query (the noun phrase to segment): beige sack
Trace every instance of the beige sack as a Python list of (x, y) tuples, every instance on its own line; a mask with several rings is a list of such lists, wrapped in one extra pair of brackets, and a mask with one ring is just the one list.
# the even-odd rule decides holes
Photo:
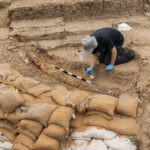
[(80, 128), (78, 127), (83, 126), (83, 121), (86, 116), (80, 114), (76, 114), (76, 118), (71, 120), (70, 125), (71, 128)]
[(10, 66), (7, 64), (4, 64), (0, 65), (0, 81), (6, 81), (8, 77), (12, 74)]
[(97, 115), (93, 115), (91, 116), (87, 116), (83, 121), (83, 125), (90, 126), (95, 126), (102, 127), (108, 129), (108, 127), (109, 121), (102, 117)]
[(40, 84), (40, 82), (32, 79), (31, 78), (23, 77), (21, 80), (21, 84), (23, 89), (21, 90), (25, 90), (27, 92), (29, 88), (31, 88)]
[(10, 81), (9, 83), (16, 88), (20, 90), (25, 90), (23, 89), (22, 80), (25, 78), (21, 76), (18, 77)]
[(0, 119), (4, 119), (4, 112), (0, 107)]
[(103, 117), (108, 120), (112, 120), (113, 118), (113, 116), (107, 114), (102, 112), (96, 111), (90, 111), (85, 114), (88, 116), (94, 115), (98, 115), (102, 117)]
[(43, 129), (43, 128), (42, 124), (36, 121), (32, 120), (22, 120), (19, 124), (20, 127), (27, 130), (33, 134), (34, 136), (38, 137), (42, 131)]
[(16, 112), (16, 116), (18, 120), (24, 120), (26, 119), (31, 120), (35, 120), (39, 122), (45, 126), (47, 126), (47, 123), (51, 114), (54, 112), (57, 107), (56, 105), (53, 105), (41, 103), (26, 103)]
[(83, 91), (76, 90), (72, 92), (69, 99), (70, 103), (74, 106), (75, 106), (75, 107), (79, 113), (84, 113), (87, 107), (88, 101), (90, 97), (90, 96), (87, 92)]
[(31, 149), (33, 148), (34, 142), (28, 137), (22, 134), (19, 134), (16, 138), (13, 144), (18, 144), (18, 143), (22, 144)]
[(24, 77), (20, 75), (18, 77), (11, 81), (9, 81), (11, 84), (12, 85), (20, 90), (24, 91), (25, 93), (28, 89), (29, 88), (33, 87), (39, 84), (41, 83), (38, 81), (36, 81), (30, 78)]
[(32, 95), (38, 97), (43, 93), (47, 92), (52, 90), (52, 88), (44, 84), (40, 84), (38, 85), (37, 85), (27, 89), (27, 92)]
[(38, 98), (35, 98), (34, 96), (27, 94), (22, 93), (21, 95), (24, 100), (24, 101), (29, 102), (38, 102)]
[(12, 82), (16, 80), (19, 76), (21, 76), (18, 72), (13, 70), (13, 69), (10, 68), (10, 65), (6, 64), (2, 64), (1, 66), (0, 64), (0, 80), (2, 83), (11, 85)]
[(58, 141), (45, 135), (43, 132), (38, 139), (34, 146), (34, 149), (39, 150), (59, 150), (59, 148), (60, 146)]
[(16, 126), (6, 120), (0, 120), (0, 127), (13, 133), (15, 133), (16, 127)]
[(132, 117), (136, 117), (136, 115), (138, 104), (138, 99), (139, 98), (135, 97), (134, 98), (129, 95), (123, 94), (119, 97), (119, 99), (118, 104), (116, 108), (116, 111), (121, 114)]
[(24, 101), (23, 100), (19, 93), (17, 92), (16, 91), (14, 87), (2, 84), (0, 86), (0, 105), (1, 105), (3, 110), (7, 113), (11, 113), (14, 112), (17, 108), (21, 106)]
[(92, 111), (92, 110), (97, 111), (103, 112), (113, 116), (114, 115), (114, 111), (116, 107), (118, 100), (117, 98), (107, 95), (96, 95), (92, 97), (92, 99), (89, 104), (89, 110)]
[(119, 118), (114, 120), (113, 120), (109, 122), (109, 124), (108, 129), (113, 131), (119, 134), (128, 135), (135, 136), (133, 135), (138, 135), (139, 130), (139, 126), (135, 119), (131, 118)]
[(56, 124), (68, 130), (69, 128), (70, 121), (72, 117), (72, 116), (75, 112), (74, 109), (73, 109), (69, 107), (63, 106), (61, 106), (55, 110), (51, 116), (49, 120), (48, 124)]
[(44, 134), (57, 140), (60, 141), (60, 142), (65, 140), (65, 137), (67, 133), (67, 131), (63, 128), (57, 125), (53, 124), (50, 125), (46, 128), (45, 128), (43, 132), (44, 132)]
[(1, 132), (3, 136), (4, 135), (10, 142), (14, 142), (15, 138), (16, 138), (15, 134), (14, 134), (11, 132), (5, 129), (0, 128), (0, 134)]
[(67, 105), (67, 101), (69, 100), (69, 95), (70, 97), (71, 92), (66, 89), (65, 87), (59, 86), (57, 87), (53, 90), (51, 92), (52, 97), (57, 104), (62, 105)]
[(20, 143), (15, 144), (13, 146), (13, 150), (31, 150), (29, 148), (22, 144)]
[(17, 85), (19, 85), (19, 81), (18, 83), (19, 79), (23, 78), (22, 77), (22, 75), (18, 73), (18, 72), (11, 69), (12, 74), (9, 76), (8, 77), (6, 83), (4, 82), (2, 83), (6, 84), (11, 85), (17, 88), (18, 88)]
[(15, 132), (16, 134), (20, 133), (18, 134), (22, 134), (28, 137), (34, 141), (35, 139), (36, 141), (36, 138), (34, 134), (27, 130), (20, 127), (18, 127)]
[(19, 122), (16, 117), (16, 113), (15, 112), (10, 114), (5, 113), (4, 115), (5, 119), (9, 120), (10, 122), (17, 123)]
[(41, 103), (45, 103), (55, 105), (57, 105), (56, 102), (54, 102), (51, 96), (51, 92), (45, 92), (47, 93), (43, 93), (43, 94), (39, 96), (39, 98), (38, 102)]

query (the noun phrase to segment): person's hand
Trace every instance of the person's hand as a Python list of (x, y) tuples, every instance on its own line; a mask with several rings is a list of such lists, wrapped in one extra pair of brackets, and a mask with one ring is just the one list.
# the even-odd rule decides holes
[(112, 71), (114, 67), (112, 64), (110, 64), (104, 69), (107, 71)]
[(85, 71), (87, 75), (91, 75), (91, 73), (93, 70), (92, 66), (91, 68), (90, 66), (89, 69), (88, 67), (86, 71)]

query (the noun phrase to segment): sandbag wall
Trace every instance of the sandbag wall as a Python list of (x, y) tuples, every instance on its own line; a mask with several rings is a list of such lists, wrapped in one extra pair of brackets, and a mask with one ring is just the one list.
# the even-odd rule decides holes
[[(136, 118), (138, 103), (138, 98), (134, 98), (127, 95), (121, 95), (119, 99), (108, 95), (103, 95), (99, 94), (97, 95), (89, 94), (88, 92), (76, 90), (72, 91), (68, 91), (65, 87), (60, 86), (53, 89), (46, 85), (34, 80), (30, 78), (24, 77), (17, 72), (11, 69), (8, 65), (0, 65), (0, 126), (0, 132), (8, 138), (13, 144), (13, 150), (28, 150), (32, 149), (39, 150), (59, 150), (61, 147), (61, 145), (71, 132), (75, 132), (76, 130), (80, 130), (81, 127), (85, 128), (89, 126), (94, 126), (104, 128), (113, 131), (119, 134), (128, 135), (138, 135), (139, 127)], [(117, 113), (122, 115), (115, 114)]]

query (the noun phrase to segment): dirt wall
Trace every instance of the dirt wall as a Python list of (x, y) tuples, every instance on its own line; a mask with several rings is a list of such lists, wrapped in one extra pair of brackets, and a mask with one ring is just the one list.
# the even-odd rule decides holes
[(87, 16), (88, 17), (96, 17), (94, 16), (104, 17), (108, 16), (111, 17), (123, 15), (131, 15), (143, 13), (144, 9), (143, 8), (143, 3), (138, 0), (131, 0), (133, 1), (127, 0), (100, 0), (90, 0), (82, 1), (84, 0), (76, 1), (70, 1), (66, 0), (62, 2), (63, 1), (52, 2), (54, 1), (47, 1), (42, 3), (41, 1), (37, 3), (32, 0), (35, 3), (31, 5), (30, 4), (26, 5), (29, 2), (25, 1), (18, 2), (14, 1), (12, 4), (10, 8), (10, 18), (13, 20), (40, 18), (59, 17), (64, 17), (64, 19), (70, 20), (82, 18)]

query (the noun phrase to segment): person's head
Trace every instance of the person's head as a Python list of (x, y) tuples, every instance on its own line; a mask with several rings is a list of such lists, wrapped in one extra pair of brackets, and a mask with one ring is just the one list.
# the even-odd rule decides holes
[(85, 54), (88, 54), (93, 52), (94, 50), (98, 45), (96, 38), (93, 36), (87, 36), (82, 39), (82, 44), (84, 51)]

